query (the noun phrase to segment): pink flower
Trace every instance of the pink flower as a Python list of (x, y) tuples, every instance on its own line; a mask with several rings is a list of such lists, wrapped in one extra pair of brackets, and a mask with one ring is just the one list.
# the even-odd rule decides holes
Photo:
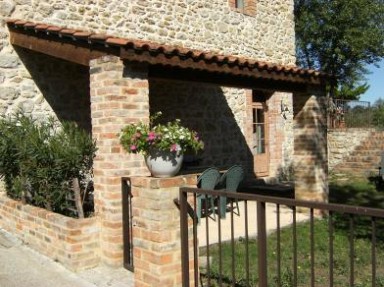
[(135, 145), (131, 145), (130, 148), (131, 151), (136, 151), (137, 147)]
[(178, 145), (176, 144), (172, 144), (170, 148), (170, 151), (173, 152), (177, 151), (178, 149)]
[(156, 135), (155, 132), (151, 131), (152, 132), (149, 132), (147, 139), (148, 141), (152, 141), (156, 139)]

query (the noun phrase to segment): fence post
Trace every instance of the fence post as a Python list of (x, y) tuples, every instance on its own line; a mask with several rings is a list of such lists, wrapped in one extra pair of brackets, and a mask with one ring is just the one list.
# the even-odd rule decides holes
[(182, 277), (182, 287), (189, 287), (189, 257), (188, 234), (188, 218), (187, 207), (188, 203), (187, 198), (187, 193), (183, 191), (182, 187), (179, 194), (180, 204), (180, 226), (181, 248), (181, 255)]
[(258, 269), (259, 285), (257, 286), (263, 287), (268, 287), (267, 276), (267, 250), (266, 227), (266, 206), (265, 202), (257, 201), (257, 227), (258, 249)]
[(123, 242), (124, 246), (123, 257), (124, 261), (123, 262), (125, 268), (131, 271), (134, 271), (133, 259), (132, 224), (132, 206), (131, 183), (129, 178), (124, 177), (121, 179), (122, 193), (122, 211), (123, 233)]

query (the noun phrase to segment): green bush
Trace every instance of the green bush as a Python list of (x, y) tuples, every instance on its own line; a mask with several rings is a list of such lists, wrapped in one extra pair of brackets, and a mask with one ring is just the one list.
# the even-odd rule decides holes
[(0, 177), (4, 179), (7, 195), (14, 199), (20, 199), (30, 204), (63, 214), (70, 215), (68, 209), (68, 200), (74, 179), (79, 179), (80, 189), (84, 192), (92, 174), (92, 165), (96, 150), (96, 143), (85, 131), (77, 127), (75, 123), (65, 122), (59, 126), (52, 118), (44, 122), (39, 122), (21, 113), (10, 116), (0, 118)]

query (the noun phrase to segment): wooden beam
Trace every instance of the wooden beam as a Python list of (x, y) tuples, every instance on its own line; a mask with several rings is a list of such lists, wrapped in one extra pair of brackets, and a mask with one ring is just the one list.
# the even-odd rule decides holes
[[(85, 41), (81, 42), (62, 38), (61, 41), (57, 41), (57, 37), (49, 37), (49, 35), (35, 35), (32, 33), (20, 33), (11, 30), (10, 37), (11, 44), (45, 54), (82, 65), (89, 66), (90, 60), (109, 54), (113, 54), (113, 50), (101, 46), (99, 47), (93, 44), (91, 45)], [(119, 54), (116, 51), (115, 54)]]

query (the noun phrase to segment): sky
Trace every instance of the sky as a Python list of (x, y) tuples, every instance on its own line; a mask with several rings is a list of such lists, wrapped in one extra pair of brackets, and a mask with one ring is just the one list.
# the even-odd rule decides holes
[(368, 101), (372, 103), (370, 104), (374, 104), (375, 101), (380, 98), (384, 100), (384, 59), (379, 63), (380, 67), (381, 68), (377, 68), (372, 65), (371, 64), (368, 68), (372, 73), (366, 76), (367, 78), (367, 82), (370, 86), (370, 87), (366, 93), (360, 96), (360, 101)]

